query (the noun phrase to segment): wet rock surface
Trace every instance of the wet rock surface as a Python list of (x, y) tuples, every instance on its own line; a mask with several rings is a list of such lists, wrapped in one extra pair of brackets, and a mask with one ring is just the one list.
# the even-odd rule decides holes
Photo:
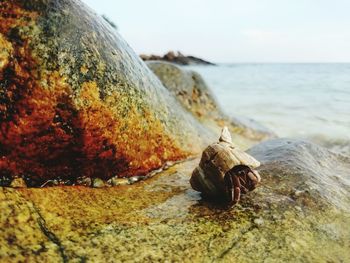
[(305, 141), (289, 139), (275, 139), (259, 144), (247, 152), (263, 163), (259, 171), (263, 176), (276, 182), (275, 191), (280, 191), (285, 194), (290, 194), (291, 198), (297, 199), (301, 197), (309, 198), (316, 201), (319, 197), (319, 203), (327, 202), (331, 205), (350, 212), (350, 157), (340, 154), (331, 152), (327, 149), (312, 143)]
[[(350, 260), (349, 199), (349, 163), (347, 158), (306, 142), (286, 140), (272, 140), (254, 147), (248, 152), (261, 161), (262, 184), (255, 190), (243, 196), (239, 205), (229, 209), (219, 204), (203, 200), (200, 194), (191, 189), (188, 182), (193, 168), (199, 163), (197, 159), (178, 164), (148, 180), (142, 181), (136, 184), (97, 189), (84, 187), (22, 188), (17, 189), (1, 188), (0, 194), (1, 202), (0, 226), (3, 231), (0, 237), (1, 241), (0, 257), (2, 261), (11, 261), (30, 259), (54, 262), (99, 261), (123, 261), (150, 262), (167, 260), (171, 261), (234, 262), (346, 262)], [(330, 183), (337, 187), (338, 196), (328, 195)], [(336, 176), (332, 169), (322, 169), (329, 164), (337, 167)], [(322, 170), (322, 175), (315, 177)]]

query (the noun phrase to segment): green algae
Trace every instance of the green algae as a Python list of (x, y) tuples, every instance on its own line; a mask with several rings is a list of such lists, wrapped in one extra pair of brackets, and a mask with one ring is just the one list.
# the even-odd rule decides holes
[[(18, 189), (2, 189), (6, 194), (6, 201), (19, 197), (25, 205), (18, 206), (8, 217), (10, 221), (27, 214), (30, 218), (42, 217), (45, 221), (45, 229), (54, 235), (56, 243), (49, 239), (41, 241), (41, 246), (54, 248), (55, 255), (61, 255), (60, 247), (67, 261), (78, 262), (83, 259), (89, 262), (104, 261), (149, 262), (160, 261), (189, 262), (345, 262), (350, 259), (348, 248), (350, 244), (350, 232), (348, 226), (350, 222), (350, 214), (338, 207), (333, 206), (316, 196), (299, 196), (293, 199), (289, 191), (283, 192), (274, 189), (276, 181), (268, 176), (263, 177), (263, 184), (254, 191), (244, 196), (240, 204), (232, 208), (227, 208), (218, 203), (203, 200), (200, 194), (190, 189), (188, 181), (193, 168), (197, 165), (199, 159), (178, 164), (148, 180), (131, 185), (97, 189), (82, 187), (57, 187), (41, 189), (26, 188)], [(34, 226), (15, 234), (20, 245), (25, 235), (43, 236), (42, 229), (37, 227), (33, 221)], [(3, 236), (10, 235), (16, 228), (10, 227)], [(8, 242), (2, 241), (3, 248), (12, 249)], [(20, 253), (24, 248), (18, 245), (14, 254)], [(10, 259), (3, 256), (9, 254), (3, 252), (2, 259)], [(31, 210), (26, 210), (28, 206), (36, 208)], [(296, 185), (292, 183), (288, 186), (292, 188)], [(50, 256), (44, 253), (40, 257)], [(4, 202), (3, 209), (8, 209)], [(2, 216), (2, 227), (5, 220)], [(312, 201), (304, 202), (305, 198)]]
[(96, 177), (107, 180), (114, 176), (123, 177), (142, 175), (159, 168), (168, 161), (175, 161), (199, 154), (201, 149), (214, 134), (191, 116), (162, 85), (120, 36), (98, 15), (78, 1), (46, 0), (31, 2), (17, 0), (0, 2), (0, 37), (1, 51), (0, 56), (4, 61), (0, 66), (0, 93), (1, 125), (0, 141), (1, 149), (0, 168), (8, 173), (8, 178), (23, 177), (29, 186), (41, 186), (49, 180), (57, 180), (63, 184), (76, 184), (80, 177)]

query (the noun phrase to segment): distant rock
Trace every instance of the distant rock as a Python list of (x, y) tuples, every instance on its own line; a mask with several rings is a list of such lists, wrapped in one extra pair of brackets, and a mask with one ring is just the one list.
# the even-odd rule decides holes
[(194, 114), (198, 118), (204, 117), (213, 119), (219, 117), (222, 113), (218, 103), (214, 95), (200, 74), (194, 71), (185, 69), (172, 63), (161, 61), (147, 61), (146, 64), (161, 81), (164, 86), (174, 95), (184, 108)]
[(163, 61), (147, 61), (146, 63), (149, 67), (161, 81), (166, 88), (175, 96), (185, 109), (186, 109), (202, 122), (214, 122), (218, 125), (221, 126), (225, 125), (230, 127), (231, 132), (235, 133), (234, 138), (239, 134), (254, 140), (263, 140), (269, 138), (276, 137), (276, 135), (270, 130), (254, 120), (237, 117), (228, 116), (220, 106), (215, 96), (200, 74), (192, 70), (189, 70), (175, 64)]
[(141, 59), (145, 61), (156, 60), (165, 61), (174, 63), (182, 65), (215, 65), (214, 63), (207, 61), (197, 57), (191, 56), (186, 56), (184, 55), (180, 52), (179, 51), (176, 53), (172, 51), (167, 52), (164, 56), (152, 55), (148, 55), (142, 54), (140, 55)]
[(265, 126), (261, 123), (253, 119), (243, 117), (239, 116), (230, 116), (230, 119), (232, 124), (237, 130), (241, 130), (246, 137), (258, 139), (263, 140), (269, 138), (276, 138), (277, 136), (274, 132)]

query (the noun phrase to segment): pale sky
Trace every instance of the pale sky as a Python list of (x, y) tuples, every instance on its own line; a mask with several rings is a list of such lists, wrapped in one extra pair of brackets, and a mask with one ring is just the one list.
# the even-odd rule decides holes
[(350, 62), (350, 0), (171, 0), (82, 0), (98, 13), (107, 15), (118, 27), (119, 32), (129, 44), (137, 53), (156, 54), (162, 54), (169, 50), (181, 51), (185, 54), (198, 56), (216, 62)]

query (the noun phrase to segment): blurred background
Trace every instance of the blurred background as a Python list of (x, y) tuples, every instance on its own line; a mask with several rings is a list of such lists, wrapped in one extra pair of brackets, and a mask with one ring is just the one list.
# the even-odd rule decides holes
[(150, 0), (146, 1), (132, 0), (125, 1), (105, 0), (83, 0), (87, 4), (97, 12), (105, 15), (118, 25), (119, 31), (137, 53), (153, 53), (160, 54), (172, 50), (179, 50), (184, 53), (199, 56), (218, 63), (247, 62), (350, 62), (350, 57), (349, 45), (350, 41), (350, 1), (344, 0), (304, 0), (300, 1), (282, 0), (215, 0), (179, 0), (175, 1), (161, 0)]
[(90, 7), (116, 25), (118, 31), (138, 54), (151, 54), (162, 55), (170, 50), (179, 51), (186, 55), (193, 55), (215, 63), (215, 66), (186, 66), (197, 71), (202, 75), (216, 95), (222, 107), (228, 114), (257, 120), (283, 137), (294, 137), (311, 140), (339, 152), (350, 154), (350, 63), (350, 15), (350, 1), (342, 0), (297, 1), (277, 0), (248, 0), (244, 1), (228, 0), (184, 0), (172, 1), (156, 0), (140, 1), (84, 0)]

